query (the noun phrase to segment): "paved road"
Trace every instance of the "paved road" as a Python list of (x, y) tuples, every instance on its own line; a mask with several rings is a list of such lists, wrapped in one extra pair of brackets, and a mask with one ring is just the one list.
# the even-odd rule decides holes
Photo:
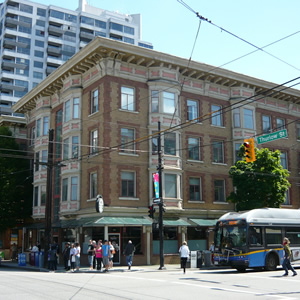
[(265, 272), (249, 271), (245, 273), (238, 273), (234, 270), (189, 270), (184, 275), (180, 269), (169, 271), (158, 271), (154, 269), (118, 272), (102, 273), (67, 273), (31, 272), (14, 269), (0, 268), (0, 299), (10, 300), (19, 299), (25, 300), (46, 299), (76, 299), (80, 300), (89, 299), (141, 299), (145, 300), (152, 299), (207, 299), (211, 300), (230, 299), (248, 300), (252, 299), (267, 300), (273, 299), (282, 300), (300, 299), (300, 275), (295, 277), (282, 277), (283, 271)]

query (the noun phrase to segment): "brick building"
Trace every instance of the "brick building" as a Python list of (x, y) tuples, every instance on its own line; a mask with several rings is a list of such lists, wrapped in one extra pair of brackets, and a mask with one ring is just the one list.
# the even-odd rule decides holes
[[(165, 237), (165, 263), (177, 261), (178, 248), (182, 240), (187, 240), (191, 250), (206, 249), (212, 238), (212, 229), (216, 219), (226, 212), (235, 209), (233, 205), (226, 202), (226, 197), (233, 189), (228, 173), (230, 166), (235, 163), (237, 150), (245, 137), (271, 132), (283, 127), (288, 129), (288, 138), (268, 143), (268, 148), (282, 150), (282, 164), (291, 172), (290, 181), (292, 185), (287, 195), (285, 207), (299, 208), (300, 110), (300, 91), (293, 89), (283, 89), (275, 84), (211, 66), (147, 49), (103, 38), (97, 37), (84, 48), (22, 98), (14, 107), (16, 112), (25, 114), (28, 121), (28, 134), (37, 160), (47, 162), (48, 129), (54, 129), (54, 152), (55, 162), (61, 162), (61, 167), (53, 167), (53, 235), (60, 242), (79, 240), (85, 253), (89, 239), (112, 239), (121, 247), (115, 258), (116, 263), (125, 263), (121, 254), (128, 240), (132, 239), (136, 249), (135, 264), (150, 264), (159, 262), (159, 236), (148, 216), (148, 206), (153, 203), (152, 176), (158, 166), (157, 141), (158, 122), (161, 122), (163, 158), (163, 197), (166, 207), (164, 215)], [(46, 181), (46, 168), (36, 163), (34, 178), (33, 218), (42, 223), (45, 213)], [(102, 215), (95, 211), (95, 201), (98, 194), (103, 196), (105, 206)], [(39, 240), (43, 239), (43, 223), (30, 230)]]

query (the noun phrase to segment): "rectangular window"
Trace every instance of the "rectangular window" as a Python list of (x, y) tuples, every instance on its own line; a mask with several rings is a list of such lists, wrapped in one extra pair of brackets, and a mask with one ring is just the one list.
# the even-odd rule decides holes
[(200, 201), (202, 200), (201, 193), (201, 180), (200, 178), (196, 178), (190, 177), (189, 180), (190, 191), (189, 200), (192, 201)]
[(36, 128), (34, 127), (32, 127), (31, 132), (31, 136), (30, 145), (33, 145), (35, 143), (36, 133)]
[(79, 146), (78, 147), (79, 141), (79, 137), (77, 136), (73, 136), (72, 139), (72, 158), (78, 158)]
[(39, 188), (38, 187), (34, 187), (34, 206), (38, 206), (39, 204)]
[(211, 119), (212, 125), (217, 126), (223, 126), (222, 115), (222, 110), (221, 112), (222, 107), (218, 105), (211, 105), (212, 117)]
[(123, 32), (123, 25), (111, 22), (110, 25), (110, 29), (112, 29), (118, 31)]
[(276, 123), (277, 127), (276, 130), (280, 130), (285, 129), (285, 120), (282, 118), (276, 118)]
[(36, 20), (36, 25), (41, 27), (45, 27), (45, 21), (41, 20)]
[(217, 202), (225, 202), (225, 181), (223, 180), (214, 180), (214, 201)]
[(121, 196), (124, 197), (135, 197), (135, 173), (133, 172), (128, 172), (122, 171), (121, 174)]
[(270, 116), (263, 115), (262, 117), (263, 127), (263, 133), (270, 133), (271, 131), (271, 120)]
[(192, 120), (197, 119), (199, 115), (198, 114), (199, 110), (198, 107), (198, 101), (192, 100), (187, 100), (187, 120)]
[(287, 190), (285, 194), (285, 202), (284, 200), (283, 205), (290, 205), (290, 199), (289, 190)]
[(287, 169), (288, 165), (287, 164), (287, 153), (285, 152), (281, 152), (280, 157), (280, 162), (283, 168), (286, 169)]
[(164, 136), (164, 154), (169, 155), (176, 155), (176, 133), (165, 133)]
[(78, 119), (79, 117), (79, 98), (74, 98), (73, 101), (73, 119)]
[(297, 123), (296, 126), (296, 130), (297, 140), (300, 140), (300, 123)]
[(43, 135), (48, 135), (49, 125), (49, 117), (47, 116), (43, 118)]
[(45, 17), (46, 15), (46, 10), (41, 8), (37, 8), (37, 15), (40, 16)]
[(35, 46), (44, 48), (44, 41), (36, 40), (35, 41)]
[(90, 198), (92, 199), (97, 197), (97, 173), (91, 173), (90, 176)]
[(175, 110), (175, 94), (170, 92), (162, 92), (163, 100), (163, 112), (165, 113), (174, 114)]
[(77, 201), (78, 199), (77, 193), (78, 189), (78, 177), (71, 177), (71, 201)]
[(244, 128), (250, 129), (254, 129), (253, 111), (254, 110), (244, 108), (243, 110), (244, 112)]
[(265, 230), (266, 236), (266, 240), (267, 246), (271, 246), (280, 245), (282, 244), (282, 232), (281, 228), (266, 228)]
[(37, 137), (40, 137), (41, 135), (41, 119), (38, 119), (36, 123), (36, 124), (37, 132), (36, 130)]
[(134, 28), (126, 26), (124, 26), (124, 33), (125, 33), (129, 34), (134, 35)]
[(135, 138), (135, 133), (134, 129), (125, 128), (121, 128), (121, 151), (124, 152), (134, 154), (135, 152), (135, 143), (133, 142)]
[(40, 79), (44, 78), (43, 77), (43, 73), (34, 71), (33, 74), (33, 78)]
[(46, 200), (46, 186), (44, 185), (42, 186), (41, 187), (41, 206), (45, 206)]
[(66, 122), (70, 121), (71, 113), (70, 108), (71, 110), (70, 104), (71, 106), (70, 100), (69, 100), (65, 102), (64, 118), (64, 122)]
[(175, 174), (165, 174), (165, 197), (168, 198), (177, 198), (177, 175)]
[(159, 112), (159, 91), (158, 91), (154, 90), (156, 91), (151, 91), (151, 111), (152, 113), (156, 113)]
[(44, 56), (44, 52), (36, 50), (34, 52), (34, 56), (37, 57), (43, 58)]
[(200, 159), (200, 138), (188, 138), (188, 159), (193, 160), (195, 160), (199, 161)]
[(224, 154), (223, 145), (223, 141), (213, 141), (212, 145), (213, 149), (213, 162), (218, 163), (224, 163)]
[(90, 152), (92, 154), (94, 154), (98, 152), (98, 130), (95, 130), (91, 131), (91, 135)]
[(289, 245), (294, 246), (300, 247), (300, 229), (299, 227), (295, 227), (293, 228), (287, 228), (286, 230), (286, 234), (285, 234), (289, 239), (291, 244)]
[(65, 160), (69, 159), (69, 138), (67, 138), (63, 140), (63, 159)]
[(67, 201), (68, 199), (68, 178), (64, 178), (62, 182), (62, 201)]
[(242, 157), (238, 156), (239, 151), (241, 146), (241, 144), (237, 143), (235, 143), (234, 147), (235, 145), (235, 162), (240, 161), (238, 160), (242, 160)]
[[(154, 155), (158, 154), (158, 135), (154, 136), (152, 138), (152, 155)], [(155, 133), (154, 131), (153, 134)]]
[(127, 110), (130, 111), (135, 111), (135, 103), (134, 94), (134, 90), (133, 88), (125, 87), (121, 87), (121, 109)]
[(35, 170), (36, 172), (39, 171), (39, 161), (40, 163), (39, 158), (40, 152), (36, 152), (35, 155)]
[[(48, 150), (42, 150), (42, 161), (43, 163), (47, 163), (48, 159)], [(48, 167), (46, 165), (42, 165), (42, 169), (46, 169)]]
[(94, 112), (98, 112), (98, 89), (97, 89), (93, 91), (92, 90), (91, 101), (91, 114), (96, 113)]
[(43, 68), (43, 62), (38, 61), (34, 61), (34, 67), (39, 68)]

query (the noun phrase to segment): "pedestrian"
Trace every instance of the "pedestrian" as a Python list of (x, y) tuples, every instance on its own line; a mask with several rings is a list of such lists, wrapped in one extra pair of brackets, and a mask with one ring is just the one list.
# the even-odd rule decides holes
[(56, 245), (51, 245), (51, 247), (49, 251), (50, 251), (50, 258), (49, 269), (53, 271), (57, 270), (57, 252)]
[(127, 264), (128, 266), (128, 270), (130, 270), (132, 265), (133, 257), (135, 250), (134, 244), (133, 246), (131, 239), (130, 241), (129, 239), (128, 243), (125, 248), (123, 253), (126, 257)]
[(76, 256), (75, 258), (76, 250), (74, 244), (74, 243), (71, 244), (70, 253), (70, 257), (71, 269), (73, 273), (75, 271), (76, 261)]
[(105, 240), (104, 243), (104, 245), (102, 245), (102, 256), (103, 264), (105, 268), (104, 272), (108, 272), (109, 265), (109, 261), (110, 247), (107, 240)]
[(190, 251), (187, 245), (187, 243), (185, 240), (182, 244), (182, 245), (179, 250), (181, 262), (181, 268), (183, 268), (183, 272), (185, 275), (186, 269), (186, 265), (188, 257), (189, 257)]
[(70, 270), (71, 263), (70, 262), (70, 242), (66, 242), (68, 243), (65, 243), (65, 247), (63, 251), (63, 252), (64, 267), (66, 271)]
[(292, 254), (289, 246), (290, 242), (288, 238), (286, 236), (283, 240), (284, 254), (284, 258), (282, 266), (285, 271), (286, 272), (282, 275), (284, 276), (288, 276), (288, 272), (289, 268), (293, 273), (293, 276), (296, 276), (297, 274), (297, 272), (296, 272), (291, 264), (291, 254)]
[(16, 243), (12, 243), (14, 244), (11, 246), (11, 257), (12, 261), (17, 259), (17, 247)]
[(95, 251), (95, 255), (97, 263), (97, 270), (100, 271), (101, 271), (102, 259), (102, 248), (101, 244), (102, 246), (101, 242), (100, 245), (98, 242), (98, 244)]
[(210, 248), (209, 249), (211, 253), (211, 263), (214, 264), (214, 253), (215, 249), (214, 242), (212, 242)]
[(95, 248), (93, 244), (93, 241), (91, 240), (90, 239), (87, 252), (88, 254), (89, 268), (90, 266), (89, 270), (92, 270), (93, 268), (93, 263), (95, 252)]
[(75, 250), (76, 250), (75, 254), (76, 264), (76, 270), (79, 271), (80, 265), (80, 257), (81, 249), (79, 243), (77, 243), (79, 242), (75, 243)]
[(93, 240), (92, 243), (94, 247), (94, 251), (93, 262), (93, 269), (96, 269), (96, 262), (95, 251), (97, 247), (97, 244), (95, 240)]
[(113, 266), (113, 259), (115, 252), (115, 250), (110, 240), (109, 243), (110, 250), (109, 259), (109, 268), (112, 268)]

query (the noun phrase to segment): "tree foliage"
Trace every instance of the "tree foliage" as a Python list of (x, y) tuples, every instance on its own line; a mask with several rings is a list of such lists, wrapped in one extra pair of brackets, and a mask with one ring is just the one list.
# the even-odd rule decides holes
[(12, 133), (7, 127), (1, 126), (0, 129), (0, 232), (8, 228), (12, 228), (23, 221), (31, 215), (32, 203), (32, 178), (30, 168), (30, 163), (29, 159), (24, 159), (24, 152), (19, 151), (19, 146), (14, 138), (12, 138)]
[[(270, 207), (277, 208), (285, 201), (286, 192), (290, 186), (288, 179), (289, 175), (288, 171), (281, 166), (280, 161), (280, 150), (271, 151), (267, 148), (257, 149), (255, 149), (256, 157), (256, 161), (248, 163), (244, 159), (236, 162), (236, 164), (229, 169), (229, 174), (233, 181), (234, 191), (228, 196), (227, 201), (235, 203), (237, 211), (246, 210), (250, 210), (256, 208)], [(242, 145), (239, 152), (239, 156), (244, 156), (245, 150)]]

